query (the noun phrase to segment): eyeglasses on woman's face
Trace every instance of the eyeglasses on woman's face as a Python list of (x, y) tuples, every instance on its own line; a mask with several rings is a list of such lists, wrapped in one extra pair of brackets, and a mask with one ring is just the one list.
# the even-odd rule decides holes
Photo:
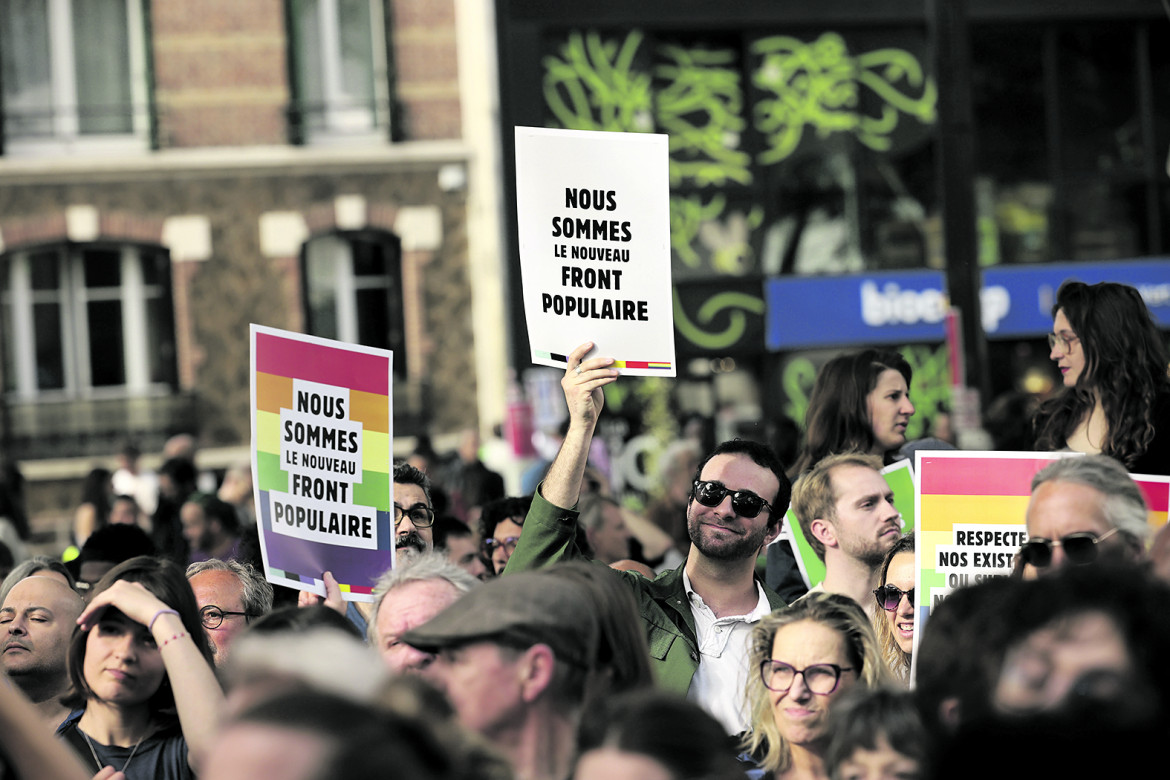
[(803, 678), (805, 686), (815, 695), (829, 695), (836, 690), (844, 673), (853, 672), (853, 667), (842, 667), (836, 664), (815, 664), (799, 670), (784, 662), (773, 660), (766, 660), (761, 663), (760, 670), (761, 679), (765, 687), (778, 693), (786, 693), (795, 682), (795, 678), (799, 675)]

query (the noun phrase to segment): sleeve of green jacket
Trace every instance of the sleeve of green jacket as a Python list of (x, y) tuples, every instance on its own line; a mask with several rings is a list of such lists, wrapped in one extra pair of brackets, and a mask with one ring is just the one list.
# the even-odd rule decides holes
[(538, 487), (529, 511), (525, 519), (519, 541), (504, 570), (504, 574), (538, 569), (563, 561), (585, 559), (585, 555), (576, 544), (577, 510), (558, 507), (543, 498)]

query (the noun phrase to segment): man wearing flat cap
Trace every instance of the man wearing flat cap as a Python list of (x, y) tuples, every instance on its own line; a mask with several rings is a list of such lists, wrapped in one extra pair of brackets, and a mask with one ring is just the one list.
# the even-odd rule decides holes
[(596, 609), (584, 591), (569, 581), (545, 572), (526, 572), (493, 580), (471, 591), (425, 624), (406, 633), (402, 640), (418, 649), (435, 654), (436, 660), (422, 672), (448, 696), (462, 725), (484, 736), (511, 764), (517, 780), (558, 780), (568, 776), (575, 748), (575, 735), (587, 679), (597, 651), (599, 629)]

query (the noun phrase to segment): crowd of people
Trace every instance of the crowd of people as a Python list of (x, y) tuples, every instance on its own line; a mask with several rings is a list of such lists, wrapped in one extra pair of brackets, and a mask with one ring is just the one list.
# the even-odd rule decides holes
[[(480, 461), (471, 435), (445, 465), (427, 445), (393, 468), (395, 563), (373, 585), (372, 603), (347, 601), (331, 572), (322, 572), (325, 597), (272, 586), (264, 577), (247, 468), (234, 469), (218, 486), (197, 472), (189, 439), (179, 440), (156, 475), (140, 470), (130, 448), (117, 472), (94, 470), (76, 514), (68, 562), (39, 556), (17, 563), (0, 587), (0, 752), (7, 772), (19, 778), (185, 778), (287, 780), (382, 777), (484, 780), (901, 779), (1061, 772), (1077, 777), (1152, 758), (1170, 724), (1169, 539), (1151, 527), (1149, 507), (1130, 474), (1170, 474), (1170, 383), (1165, 345), (1136, 292), (1123, 285), (1067, 283), (1058, 292), (1050, 341), (1064, 389), (1036, 412), (1038, 447), (1084, 454), (1056, 459), (1035, 476), (1012, 574), (954, 590), (925, 616), (925, 586), (916, 579), (916, 535), (907, 532), (881, 469), (917, 448), (936, 449), (942, 442), (907, 442), (906, 429), (914, 411), (911, 367), (895, 352), (868, 350), (830, 360), (816, 380), (800, 456), (785, 464), (768, 444), (736, 439), (704, 451), (692, 440), (671, 447), (662, 457), (662, 495), (643, 513), (625, 507), (590, 460), (606, 390), (621, 374), (587, 342), (570, 353), (562, 383), (569, 420), (531, 495), (506, 496), (503, 481)], [(788, 507), (826, 573), (813, 589), (804, 588), (792, 555), (777, 540)], [(1108, 751), (1077, 750), (1105, 739)]]

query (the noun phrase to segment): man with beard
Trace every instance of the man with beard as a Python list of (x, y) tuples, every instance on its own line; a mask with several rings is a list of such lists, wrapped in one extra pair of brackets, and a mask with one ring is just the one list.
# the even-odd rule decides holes
[(397, 550), (408, 549), (426, 553), (433, 549), (433, 524), (435, 515), (430, 495), (430, 482), (425, 473), (403, 461), (394, 467), (394, 524)]
[[(776, 537), (792, 489), (781, 464), (767, 445), (735, 439), (720, 445), (699, 464), (686, 510), (691, 547), (685, 563), (650, 580), (630, 571), (619, 574), (634, 592), (646, 632), (655, 677), (661, 686), (686, 695), (718, 718), (731, 735), (745, 731), (748, 721), (743, 707), (749, 640), (754, 623), (785, 603), (755, 577), (755, 561), (762, 548)], [(562, 386), (568, 403), (570, 422), (562, 447), (535, 496), (516, 548), (504, 573), (539, 568), (553, 562), (583, 556), (575, 541), (579, 491), (594, 430), (604, 401), (602, 388), (618, 379), (612, 358), (584, 358), (594, 345), (588, 342), (570, 354)]]
[(825, 457), (795, 484), (792, 496), (792, 508), (811, 547), (825, 565), (826, 573), (823, 581), (812, 590), (845, 595), (857, 601), (872, 619), (877, 605), (872, 593), (879, 585), (881, 565), (885, 555), (902, 535), (902, 518), (893, 504), (893, 492), (880, 473), (881, 463), (877, 456), (847, 453)]

